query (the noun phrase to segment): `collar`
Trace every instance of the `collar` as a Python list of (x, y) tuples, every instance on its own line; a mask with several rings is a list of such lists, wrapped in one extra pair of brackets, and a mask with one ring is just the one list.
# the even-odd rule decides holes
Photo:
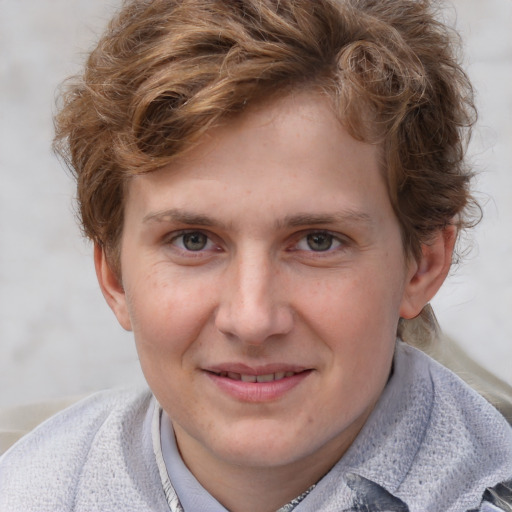
[[(406, 512), (447, 510), (451, 512), (466, 510), (479, 505), (486, 488), (512, 477), (512, 431), (504, 419), (484, 400), (450, 372), (421, 352), (399, 341), (395, 351), (394, 370), (375, 408), (353, 444), (341, 459), (298, 504), (292, 503), (292, 508), (283, 507), (279, 512), (356, 511), (375, 511)], [(159, 425), (163, 414), (157, 403), (153, 425), (154, 448), (164, 486), (172, 512), (183, 512), (176, 493), (186, 501), (189, 494), (203, 503), (215, 504), (215, 508), (185, 505), (185, 510), (210, 510), (226, 512), (225, 508), (210, 496), (190, 473), (179, 456), (170, 422)], [(169, 439), (171, 444), (162, 450), (163, 439)]]
[[(186, 466), (179, 452), (176, 442), (172, 424), (168, 416), (158, 405), (154, 412), (154, 432), (158, 437), (160, 442), (156, 446), (157, 458), (166, 496), (173, 512), (183, 512), (200, 510), (204, 512), (230, 512), (204, 489)], [(280, 508), (277, 512), (292, 512), (312, 490), (314, 485), (299, 496)]]

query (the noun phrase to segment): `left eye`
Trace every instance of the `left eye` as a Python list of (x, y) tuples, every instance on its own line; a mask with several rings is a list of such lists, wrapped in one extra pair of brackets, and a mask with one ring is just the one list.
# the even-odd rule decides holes
[(321, 252), (325, 252), (330, 250), (335, 249), (341, 246), (341, 242), (338, 238), (331, 234), (327, 232), (315, 232), (307, 235), (301, 239), (297, 245), (297, 249), (307, 251)]
[(182, 249), (188, 251), (196, 252), (201, 251), (208, 248), (212, 243), (209, 239), (207, 235), (201, 232), (186, 232), (188, 233), (183, 233), (177, 236), (172, 240), (172, 244), (177, 246)]

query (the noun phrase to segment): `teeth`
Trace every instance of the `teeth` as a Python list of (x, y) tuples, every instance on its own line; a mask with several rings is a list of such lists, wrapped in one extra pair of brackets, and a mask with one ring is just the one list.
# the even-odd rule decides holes
[(220, 372), (218, 375), (222, 377), (226, 377), (230, 379), (253, 383), (260, 382), (270, 382), (280, 380), (286, 377), (292, 377), (296, 373), (291, 371), (286, 372), (278, 372), (269, 374), (254, 376), (256, 375), (246, 375), (233, 372)]
[(267, 374), (265, 375), (261, 375), (257, 376), (257, 382), (270, 382), (275, 380), (274, 374)]

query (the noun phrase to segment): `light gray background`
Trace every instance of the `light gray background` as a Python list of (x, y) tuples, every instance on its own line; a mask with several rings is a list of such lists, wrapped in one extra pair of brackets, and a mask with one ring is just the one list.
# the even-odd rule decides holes
[[(38, 400), (84, 393), (98, 389), (142, 380), (131, 335), (122, 331), (104, 302), (95, 280), (90, 246), (82, 240), (73, 218), (73, 183), (50, 150), (55, 89), (62, 80), (79, 69), (80, 62), (119, 2), (112, 0), (0, 0), (0, 375), (0, 407)], [(471, 159), (481, 172), (477, 186), (485, 206), (485, 218), (475, 233), (472, 252), (464, 265), (457, 269), (433, 303), (444, 330), (458, 340), (474, 357), (512, 385), (512, 0), (454, 0), (458, 27), (464, 34), (467, 68), (477, 91), (480, 119), (471, 147)], [(447, 14), (454, 20), (456, 14), (450, 9)]]

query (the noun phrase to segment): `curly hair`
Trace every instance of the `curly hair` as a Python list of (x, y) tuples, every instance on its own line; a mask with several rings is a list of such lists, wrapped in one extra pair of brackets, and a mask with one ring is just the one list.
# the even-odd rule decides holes
[(122, 233), (125, 188), (132, 175), (149, 172), (169, 164), (175, 157), (194, 145), (207, 130), (244, 111), (247, 106), (301, 88), (328, 95), (341, 122), (356, 139), (383, 145), (383, 163), (393, 207), (400, 224), (406, 254), (418, 257), (434, 231), (454, 223), (461, 229), (471, 222), (470, 207), (474, 203), (468, 188), (472, 175), (463, 158), (475, 115), (472, 87), (460, 64), (457, 35), (439, 20), (437, 4), (432, 0), (132, 0), (124, 4), (87, 60), (83, 75), (67, 84), (56, 120), (55, 148), (69, 164), (77, 180), (77, 195), (82, 226), (86, 236), (104, 248), (114, 268), (119, 271), (119, 247)]

